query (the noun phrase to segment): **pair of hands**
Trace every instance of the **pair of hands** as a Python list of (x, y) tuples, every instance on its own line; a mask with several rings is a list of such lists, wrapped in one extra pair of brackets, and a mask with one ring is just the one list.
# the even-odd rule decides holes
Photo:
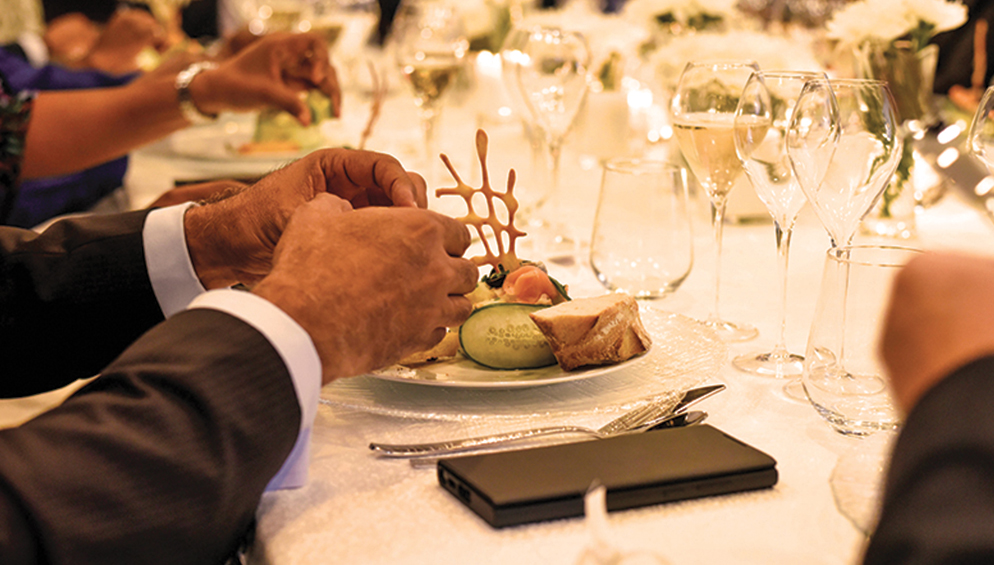
[(408, 354), (431, 347), (445, 336), (445, 328), (459, 324), (471, 313), (472, 305), (463, 295), (475, 289), (479, 269), (462, 256), (471, 241), (467, 228), (455, 220), (426, 209), (426, 184), (419, 174), (406, 172), (397, 160), (385, 154), (339, 149), (318, 150), (225, 200), (188, 210), (185, 221), (188, 247), (197, 273), (208, 289), (241, 282), (294, 318), (311, 336), (322, 362), (324, 383), (389, 365)]
[(958, 254), (926, 253), (910, 262), (895, 279), (880, 346), (881, 354), (888, 371), (895, 399), (900, 409), (907, 413), (914, 407), (926, 392), (955, 370), (977, 358), (994, 353), (994, 299), (990, 291), (994, 283), (994, 259)]
[(105, 25), (101, 26), (79, 13), (70, 13), (57, 17), (47, 25), (43, 38), (53, 61), (71, 68), (95, 69), (114, 74), (132, 73), (138, 70), (137, 57), (142, 50), (149, 48), (161, 53), (170, 47), (171, 43), (166, 30), (147, 10), (122, 8), (114, 13)]

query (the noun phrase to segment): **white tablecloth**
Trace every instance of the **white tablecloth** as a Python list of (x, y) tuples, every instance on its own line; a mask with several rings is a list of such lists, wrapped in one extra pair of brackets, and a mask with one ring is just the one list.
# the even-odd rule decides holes
[[(259, 511), (259, 534), (253, 561), (272, 564), (377, 563), (575, 563), (590, 538), (582, 519), (572, 519), (499, 530), (492, 529), (439, 486), (433, 468), (414, 468), (405, 461), (378, 459), (366, 446), (372, 441), (418, 441), (464, 435), (522, 423), (529, 417), (494, 422), (476, 414), (454, 419), (399, 417), (333, 403), (320, 405), (314, 432), (310, 478), (305, 488), (265, 495)], [(781, 390), (784, 382), (743, 374), (726, 362), (708, 381), (726, 383), (728, 390), (700, 405), (711, 414), (707, 422), (772, 455), (781, 477), (773, 489), (655, 506), (610, 514), (609, 525), (619, 547), (651, 550), (672, 563), (759, 563), (847, 564), (858, 561), (865, 538), (837, 509), (828, 480), (839, 456), (861, 443), (837, 434), (806, 404), (786, 399)], [(761, 329), (759, 339), (729, 346), (729, 357), (773, 346), (778, 326), (774, 234), (770, 222), (726, 227), (723, 271), (722, 312), (728, 319), (746, 321)], [(807, 207), (799, 219), (791, 253), (787, 344), (792, 351), (803, 353), (829, 239)], [(959, 248), (984, 253), (994, 253), (994, 228), (980, 212), (952, 194), (919, 216), (919, 245), (926, 248)], [(653, 303), (653, 307), (703, 320), (712, 309), (713, 249), (706, 202), (698, 199), (695, 205), (695, 264), (691, 275), (675, 295)], [(135, 154), (128, 182), (132, 206), (141, 206), (172, 185), (172, 179), (239, 172), (151, 152)], [(582, 239), (588, 240), (600, 175), (595, 160), (583, 159), (568, 146), (564, 161), (564, 186), (570, 195), (566, 216)], [(516, 124), (487, 125), (491, 135), (491, 171), (497, 187), (503, 188), (507, 165), (525, 170), (519, 188), (530, 182), (527, 147)], [(409, 134), (414, 111), (400, 104), (385, 112), (384, 122), (370, 147), (396, 152), (408, 165), (416, 164), (419, 139)], [(442, 119), (447, 132), (442, 144), (466, 179), (475, 185), (479, 178), (470, 148), (477, 121), (452, 111)], [(570, 284), (575, 297), (604, 292), (584, 263), (574, 268), (552, 267), (554, 276)], [(56, 398), (50, 397), (28, 407), (0, 409), (4, 424), (13, 424)], [(602, 424), (615, 406), (563, 418), (581, 424)], [(545, 388), (550, 408), (556, 405), (558, 384)], [(632, 379), (652, 378), (632, 370)]]

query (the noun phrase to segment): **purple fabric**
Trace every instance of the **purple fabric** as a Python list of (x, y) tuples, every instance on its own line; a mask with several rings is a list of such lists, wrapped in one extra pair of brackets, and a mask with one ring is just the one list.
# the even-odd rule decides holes
[[(31, 227), (58, 215), (86, 210), (112, 191), (121, 186), (128, 163), (127, 157), (123, 157), (80, 172), (62, 176), (21, 181), (14, 200), (3, 223), (20, 227)], [(22, 58), (6, 49), (0, 49), (0, 74), (13, 92), (115, 87), (124, 84), (135, 78), (135, 74), (115, 76), (96, 71), (72, 71), (52, 64), (37, 69)]]
[(121, 186), (128, 164), (128, 157), (122, 158), (93, 167), (84, 171), (63, 176), (22, 181), (16, 195), (14, 203), (5, 224), (19, 227), (30, 228), (58, 215), (87, 210), (105, 196)]
[(112, 75), (97, 71), (82, 71), (70, 70), (57, 65), (50, 64), (43, 67), (37, 68), (21, 57), (5, 48), (0, 50), (0, 74), (4, 75), (8, 84), (14, 91), (31, 90), (65, 90), (112, 87), (126, 84), (135, 78), (138, 74)]

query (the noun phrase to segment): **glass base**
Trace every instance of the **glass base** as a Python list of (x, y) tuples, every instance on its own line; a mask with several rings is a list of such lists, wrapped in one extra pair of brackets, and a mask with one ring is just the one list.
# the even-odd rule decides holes
[(704, 322), (716, 332), (723, 341), (728, 342), (737, 342), (746, 341), (753, 339), (759, 335), (758, 329), (748, 324), (741, 324), (712, 318)]
[(775, 351), (763, 353), (751, 353), (738, 356), (733, 359), (732, 363), (739, 370), (756, 375), (775, 378), (788, 378), (799, 377), (803, 371), (803, 357), (786, 351), (780, 352)]
[(797, 378), (783, 385), (782, 391), (787, 400), (795, 401), (806, 404), (810, 402), (804, 389), (802, 379)]

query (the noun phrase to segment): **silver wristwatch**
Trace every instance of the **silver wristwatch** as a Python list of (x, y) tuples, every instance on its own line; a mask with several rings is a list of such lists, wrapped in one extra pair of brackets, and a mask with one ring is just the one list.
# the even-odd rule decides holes
[(214, 121), (218, 116), (205, 114), (198, 109), (193, 100), (190, 93), (189, 87), (194, 78), (203, 71), (213, 69), (217, 67), (216, 63), (209, 61), (200, 61), (192, 64), (176, 75), (175, 87), (177, 91), (179, 106), (183, 117), (190, 123), (195, 125), (207, 123)]

